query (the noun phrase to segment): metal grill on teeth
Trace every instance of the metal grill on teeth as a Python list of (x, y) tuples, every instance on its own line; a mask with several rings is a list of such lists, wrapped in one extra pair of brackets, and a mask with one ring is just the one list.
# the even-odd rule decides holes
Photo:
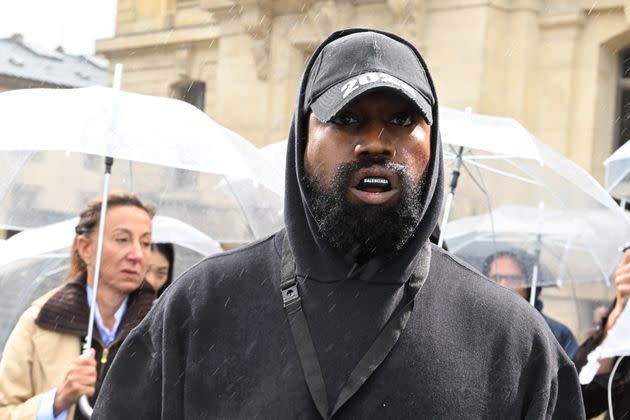
[(389, 183), (389, 181), (387, 179), (374, 177), (367, 177), (369, 178), (364, 178), (362, 182), (365, 183), (376, 183), (386, 185), (390, 184)]

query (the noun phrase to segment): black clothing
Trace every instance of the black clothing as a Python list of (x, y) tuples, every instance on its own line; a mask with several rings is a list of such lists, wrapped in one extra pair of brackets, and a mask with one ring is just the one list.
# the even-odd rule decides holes
[(536, 289), (536, 297), (534, 305), (537, 310), (541, 313), (556, 339), (568, 356), (569, 358), (573, 358), (578, 348), (577, 340), (571, 331), (567, 326), (560, 322), (547, 316), (547, 315), (543, 313), (543, 303), (540, 297), (542, 290), (541, 286)]
[(578, 347), (577, 342), (573, 334), (567, 326), (560, 322), (549, 317), (541, 312), (541, 314), (545, 320), (555, 337), (563, 349), (567, 354), (570, 358), (574, 356), (576, 352)]
[[(620, 363), (615, 374), (612, 385), (612, 400), (614, 415), (615, 419), (627, 418), (630, 414), (630, 357), (625, 357)], [(591, 383), (582, 386), (582, 391), (587, 419), (607, 412), (605, 418), (610, 418), (608, 414), (608, 402), (607, 391), (610, 374), (602, 374), (594, 377)], [(614, 307), (616, 302), (613, 302), (606, 317), (603, 318), (599, 327), (595, 332), (580, 345), (574, 358), (576, 367), (579, 371), (587, 364), (587, 356), (598, 346), (599, 346), (605, 337), (605, 328), (610, 312)]]
[[(410, 318), (392, 350), (359, 390), (341, 408), (334, 418), (584, 418), (576, 371), (537, 312), (517, 296), (486, 279), (429, 242), (441, 209), (443, 177), (437, 103), (428, 71), (417, 51), (413, 49), (426, 71), (432, 94), (431, 158), (422, 197), (423, 217), (410, 240), (394, 255), (375, 257), (360, 265), (349, 255), (340, 255), (320, 236), (304, 192), (304, 151), (307, 134), (308, 112), (303, 112), (304, 92), (314, 58), (310, 60), (302, 81), (288, 142), (285, 202), (285, 230), (244, 248), (208, 258), (187, 272), (165, 292), (147, 318), (128, 338), (108, 375), (95, 408), (94, 419), (141, 418), (285, 418), (320, 419), (308, 389), (279, 288), (282, 245), (286, 234), (295, 259), (301, 304), (320, 365), (328, 401), (334, 404), (348, 377), (388, 321), (406, 302), (405, 291), (412, 273), (422, 273)], [(323, 45), (360, 29), (335, 32)]]
[[(129, 336), (109, 373), (96, 406), (94, 419), (294, 418), (313, 419), (319, 418), (306, 385), (277, 287), (282, 233), (260, 243), (211, 258), (191, 269), (168, 289), (141, 325)], [(576, 373), (543, 321), (523, 299), (485, 279), (434, 246), (430, 272), (419, 293), (412, 316), (397, 345), (369, 380), (338, 414), (338, 418), (526, 418), (584, 418)], [(353, 347), (368, 347), (373, 337), (363, 337), (370, 331), (361, 320), (380, 321), (380, 305), (391, 311), (401, 286), (348, 281), (332, 284), (299, 279), (306, 314), (328, 386), (336, 370), (347, 372), (355, 365)], [(372, 297), (363, 310), (346, 302), (365, 295)], [(339, 333), (337, 343), (328, 338)]]
[[(513, 259), (518, 265), (527, 279), (532, 279), (534, 265), (538, 265), (538, 278), (545, 278), (551, 275), (544, 266), (537, 261), (536, 257), (522, 249), (508, 244), (497, 247), (502, 250), (493, 253), (487, 256), (482, 263), (481, 270), (484, 275), (488, 276), (493, 262), (500, 257), (507, 257)], [(536, 287), (534, 306), (543, 317), (559, 343), (568, 356), (572, 358), (577, 350), (578, 346), (575, 337), (568, 327), (560, 322), (549, 317), (543, 313), (543, 302), (540, 297), (543, 287)], [(526, 288), (527, 300), (531, 298), (531, 287)]]

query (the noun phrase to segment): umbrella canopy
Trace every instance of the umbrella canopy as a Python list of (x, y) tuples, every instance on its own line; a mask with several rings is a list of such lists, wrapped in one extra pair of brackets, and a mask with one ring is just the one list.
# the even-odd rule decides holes
[(604, 161), (605, 169), (605, 188), (611, 195), (626, 201), (630, 201), (630, 142), (626, 142), (623, 146), (618, 149), (609, 157)]
[[(260, 152), (261, 152), (263, 156), (270, 165), (276, 168), (279, 173), (284, 174), (286, 157), (287, 139), (283, 140), (272, 143), (260, 148)], [(281, 186), (283, 192), (284, 190), (284, 175), (281, 179)]]
[[(74, 229), (78, 221), (78, 217), (51, 225), (21, 232), (0, 244), (0, 316), (0, 351), (19, 316), (30, 304), (33, 300), (63, 283), (69, 267), (69, 249), (75, 234)], [(175, 244), (174, 278), (197, 262), (207, 256), (222, 252), (219, 243), (188, 224), (173, 218), (158, 215), (153, 218), (152, 242), (167, 242)]]
[[(572, 266), (572, 280), (606, 281), (618, 262), (618, 249), (630, 236), (630, 223), (611, 197), (587, 172), (568, 159), (553, 151), (529, 133), (517, 122), (508, 118), (487, 116), (452, 110), (444, 110), (442, 128), (447, 175), (459, 163), (461, 172), (449, 221), (444, 230), (449, 248), (463, 227), (451, 226), (460, 218), (478, 215), (495, 223), (501, 223), (501, 218), (507, 215), (505, 209), (512, 208), (510, 223), (515, 226), (510, 233), (512, 243), (526, 243), (540, 233), (548, 242), (554, 229), (565, 228), (568, 235), (557, 239), (557, 244), (586, 244), (593, 240), (587, 253), (598, 259), (588, 271), (581, 264)], [(562, 259), (555, 264), (550, 264), (553, 278), (557, 281), (569, 274), (559, 272)], [(491, 241), (502, 241), (501, 232), (495, 228)], [(473, 229), (467, 221), (461, 225)], [(450, 229), (458, 229), (452, 235)]]
[(494, 155), (506, 158), (512, 156), (529, 159), (540, 162), (542, 158), (536, 144), (532, 140), (532, 136), (521, 124), (510, 118), (476, 114), (469, 111), (461, 111), (446, 107), (440, 107), (440, 131), (443, 143), (464, 148), (490, 152)]
[(282, 204), (282, 175), (269, 165), (254, 146), (235, 133), (216, 123), (200, 110), (182, 101), (118, 91), (102, 87), (77, 89), (27, 89), (0, 93), (0, 112), (3, 116), (2, 141), (0, 145), (0, 227), (24, 229), (46, 225), (75, 216), (87, 200), (101, 192), (102, 176), (101, 155), (116, 158), (112, 172), (111, 188), (133, 191), (159, 208), (161, 214), (175, 217), (194, 225), (217, 240), (235, 242), (245, 242), (266, 235), (281, 226), (282, 222), (277, 216)]
[[(569, 282), (576, 284), (608, 280), (608, 268), (602, 265), (608, 258), (608, 248), (605, 241), (601, 240), (603, 232), (608, 232), (610, 221), (603, 212), (561, 211), (563, 210), (510, 205), (497, 208), (490, 213), (458, 219), (449, 223), (446, 238), (450, 251), (483, 273), (485, 259), (498, 252), (514, 249), (522, 250), (533, 256), (539, 254), (540, 275), (537, 279), (537, 286), (561, 286)], [(531, 278), (528, 278), (522, 287), (531, 286)]]

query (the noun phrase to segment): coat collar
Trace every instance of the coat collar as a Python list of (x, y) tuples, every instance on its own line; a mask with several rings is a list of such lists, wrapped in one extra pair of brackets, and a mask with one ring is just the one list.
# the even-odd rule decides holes
[[(47, 330), (75, 335), (82, 337), (86, 335), (89, 317), (89, 306), (87, 302), (86, 285), (86, 274), (81, 274), (65, 284), (47, 300), (41, 309), (35, 322), (40, 327)], [(141, 321), (151, 308), (156, 292), (144, 281), (140, 287), (130, 294), (127, 309), (122, 319), (116, 339), (125, 338), (134, 327)], [(95, 334), (98, 334), (98, 329), (95, 329)]]

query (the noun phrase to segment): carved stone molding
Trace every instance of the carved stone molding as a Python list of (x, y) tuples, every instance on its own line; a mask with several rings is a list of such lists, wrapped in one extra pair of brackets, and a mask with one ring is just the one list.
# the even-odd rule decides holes
[(387, 0), (387, 5), (392, 14), (393, 20), (393, 24), (399, 34), (408, 40), (419, 48), (424, 36), (424, 30), (426, 10), (426, 0)]
[(336, 2), (332, 0), (325, 0), (312, 3), (310, 7), (303, 14), (301, 19), (292, 29), (289, 34), (291, 44), (307, 53), (311, 53), (330, 33), (337, 29), (352, 26), (351, 18), (353, 13), (354, 7), (353, 2)]
[(333, 0), (316, 1), (307, 12), (306, 17), (306, 23), (310, 24), (318, 41), (322, 41), (335, 30), (350, 26), (351, 17), (354, 7), (352, 4), (344, 3), (338, 3)]
[(200, 0), (201, 7), (213, 13), (214, 18), (216, 23), (227, 22), (237, 22), (243, 29), (237, 29), (238, 31), (242, 30), (251, 37), (251, 48), (256, 66), (257, 77), (262, 80), (267, 80), (270, 57), (270, 36), (272, 27), (273, 15), (272, 0)]
[(190, 47), (179, 47), (175, 52), (175, 66), (176, 72), (178, 79), (187, 79), (191, 78), (192, 70), (192, 53)]
[(586, 13), (581, 10), (577, 11), (577, 12), (558, 14), (549, 15), (541, 17), (539, 21), (539, 27), (542, 29), (552, 29), (569, 28), (582, 29), (586, 22)]
[(251, 49), (255, 60), (257, 76), (260, 80), (266, 80), (268, 76), (270, 57), (270, 44), (273, 16), (273, 11), (271, 1), (267, 0), (240, 0), (239, 2), (241, 9), (240, 21), (251, 38)]

